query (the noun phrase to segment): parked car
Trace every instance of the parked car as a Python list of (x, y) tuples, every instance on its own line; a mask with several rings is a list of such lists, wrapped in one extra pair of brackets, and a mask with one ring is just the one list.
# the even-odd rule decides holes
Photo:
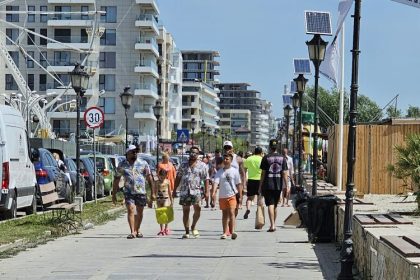
[(73, 191), (71, 187), (71, 183), (69, 177), (65, 173), (59, 166), (56, 160), (50, 151), (46, 149), (42, 148), (32, 149), (32, 156), (35, 168), (35, 172), (38, 184), (46, 184), (52, 182), (54, 182), (59, 197), (69, 203), (73, 203)]
[[(100, 155), (96, 155), (96, 163), (97, 171), (103, 176), (104, 180), (104, 186), (105, 194), (108, 195), (111, 193), (113, 181), (114, 179), (115, 169), (112, 163), (110, 158), (106, 155), (102, 154), (98, 154)], [(91, 154), (89, 156), (93, 162), (94, 156)]]
[(31, 214), (36, 212), (36, 190), (37, 184), (34, 167), (30, 159), (26, 130), (26, 125), (19, 111), (9, 106), (4, 105), (0, 105), (0, 160), (2, 167), (0, 170), (0, 175), (2, 182), (0, 196), (0, 218), (3, 219), (15, 218), (17, 215), (17, 209), (24, 209), (27, 214)]
[(108, 155), (108, 157), (111, 161), (112, 165), (113, 164), (115, 170), (117, 168), (119, 163), (123, 161), (126, 157), (125, 156), (115, 155)]
[(138, 157), (144, 160), (148, 163), (150, 169), (154, 177), (155, 175), (156, 177), (156, 168), (157, 166), (156, 161), (156, 157), (154, 156), (150, 156), (146, 154), (139, 154)]
[[(80, 159), (80, 166), (81, 172), (85, 180), (86, 188), (86, 199), (89, 201), (94, 199), (93, 187), (95, 186), (95, 189), (98, 197), (103, 197), (104, 195), (104, 181), (103, 176), (96, 171), (94, 167), (93, 161), (87, 156), (82, 156)], [(96, 181), (95, 183), (94, 172), (96, 172)]]
[[(73, 186), (73, 190), (75, 191), (76, 196), (80, 196), (83, 197), (83, 201), (86, 201), (86, 191), (85, 180), (81, 173), (77, 173), (77, 168), (76, 164), (74, 160), (68, 157), (64, 157), (64, 162), (67, 168), (66, 173), (67, 171), (70, 177)], [(77, 188), (77, 180), (77, 176), (79, 176), (79, 188)]]

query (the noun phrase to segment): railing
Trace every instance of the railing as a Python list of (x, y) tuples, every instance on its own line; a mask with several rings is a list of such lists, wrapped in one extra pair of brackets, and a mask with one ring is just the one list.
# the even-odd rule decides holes
[(51, 20), (93, 20), (93, 16), (86, 15), (68, 14), (54, 14), (56, 15), (49, 16), (48, 19)]
[(137, 20), (142, 21), (151, 21), (155, 24), (158, 25), (158, 21), (155, 17), (154, 15), (148, 14), (142, 14), (137, 17)]
[(150, 67), (157, 72), (158, 70), (157, 64), (153, 61), (149, 60), (151, 61), (144, 60), (146, 61), (142, 61), (138, 62), (137, 67)]
[(157, 86), (151, 83), (136, 83), (135, 85), (135, 89), (144, 90), (150, 90), (155, 93), (157, 94)]
[(157, 49), (158, 49), (158, 45), (156, 39), (152, 37), (140, 37), (137, 41), (137, 43), (150, 44), (151, 44)]
[(152, 104), (148, 105), (141, 105), (135, 106), (135, 112), (138, 113), (153, 113), (152, 106), (154, 105)]
[(54, 39), (60, 42), (65, 43), (88, 43), (88, 36), (54, 36)]
[[(80, 61), (70, 60), (49, 60), (49, 66), (75, 66), (76, 63), (80, 63)], [(98, 62), (96, 61), (89, 61), (84, 65), (87, 67), (96, 67), (98, 66)]]

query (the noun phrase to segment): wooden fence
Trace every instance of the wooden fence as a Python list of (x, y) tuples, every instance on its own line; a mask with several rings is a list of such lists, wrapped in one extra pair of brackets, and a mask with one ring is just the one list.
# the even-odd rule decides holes
[[(355, 187), (358, 193), (373, 194), (396, 194), (403, 193), (407, 190), (402, 180), (394, 178), (387, 170), (388, 164), (394, 164), (396, 160), (395, 146), (404, 144), (406, 135), (413, 133), (420, 133), (420, 120), (404, 120), (393, 120), (383, 124), (363, 124), (357, 126), (356, 135), (357, 140), (356, 145), (355, 180)], [(338, 155), (339, 135), (339, 126), (335, 125), (328, 129), (328, 152), (327, 157), (328, 181), (337, 186)], [(348, 125), (344, 125), (344, 133), (342, 183), (342, 187), (345, 191), (347, 176), (347, 155)]]

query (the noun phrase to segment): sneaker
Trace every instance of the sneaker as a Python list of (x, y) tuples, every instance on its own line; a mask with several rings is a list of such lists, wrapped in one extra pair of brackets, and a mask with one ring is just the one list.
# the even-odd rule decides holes
[(196, 238), (200, 236), (200, 234), (198, 230), (197, 229), (193, 229), (195, 230), (192, 230), (192, 235)]
[(236, 232), (233, 232), (231, 236), (232, 241), (233, 240), (237, 239), (237, 235), (238, 236)]
[(190, 235), (188, 234), (183, 234), (182, 237), (182, 239), (189, 239), (190, 237)]
[(250, 210), (246, 210), (246, 211), (243, 218), (246, 219), (248, 219), (249, 213), (250, 215)]
[(227, 237), (227, 235), (226, 234), (222, 234), (220, 238), (221, 239), (226, 239)]

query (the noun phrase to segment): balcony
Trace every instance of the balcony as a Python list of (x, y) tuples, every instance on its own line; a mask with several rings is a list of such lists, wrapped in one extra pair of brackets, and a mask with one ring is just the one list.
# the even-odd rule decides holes
[(196, 121), (201, 119), (201, 116), (200, 115), (186, 114), (182, 114), (182, 121), (185, 122), (191, 122), (191, 119), (194, 118), (195, 118)]
[[(66, 86), (61, 86), (60, 84), (56, 83), (48, 83), (46, 93), (49, 94), (55, 93), (58, 95), (65, 93), (67, 94), (65, 95), (77, 95), (71, 86), (67, 87), (66, 82), (65, 84)], [(86, 90), (85, 95), (91, 95), (93, 94), (93, 90), (91, 86)]]
[(48, 42), (47, 47), (47, 49), (58, 50), (64, 50), (71, 49), (70, 46), (74, 48), (83, 49), (89, 49), (90, 44), (88, 42), (88, 37), (74, 36), (55, 36), (53, 39), (62, 43)]
[(155, 85), (151, 83), (137, 83), (135, 86), (134, 95), (139, 96), (151, 97), (152, 98), (156, 100), (159, 99), (159, 98), (156, 85)]
[(48, 3), (51, 4), (70, 4), (68, 3), (75, 4), (95, 4), (95, 0), (63, 0), (48, 0)]
[[(52, 72), (62, 73), (66, 73), (71, 72), (74, 68), (75, 64), (79, 62), (77, 61), (63, 60), (52, 60), (54, 61), (49, 61), (49, 65), (47, 65), (47, 71)], [(96, 71), (98, 63), (96, 62), (88, 62), (86, 65), (87, 72), (96, 73)]]
[(159, 35), (158, 22), (155, 17), (154, 15), (148, 14), (143, 14), (138, 16), (136, 21), (135, 22), (135, 26), (150, 31), (154, 32), (157, 35)]
[(195, 101), (193, 102), (189, 101), (185, 101), (183, 102), (182, 103), (182, 107), (187, 107), (196, 108), (200, 109), (201, 107), (199, 102)]
[(85, 15), (65, 14), (55, 14), (57, 15), (50, 16), (48, 20), (47, 25), (51, 27), (91, 27), (93, 24), (93, 18), (94, 17)]
[(149, 105), (147, 105), (137, 106), (135, 109), (134, 118), (137, 119), (147, 119), (156, 121), (156, 117), (154, 115), (153, 110), (152, 108), (153, 104)]
[(134, 72), (138, 73), (151, 75), (155, 77), (157, 79), (159, 78), (158, 69), (156, 62), (152, 61), (140, 61), (136, 66), (134, 70)]
[(159, 54), (158, 45), (155, 38), (151, 37), (148, 37), (144, 38), (144, 37), (138, 39), (135, 45), (135, 49), (137, 50), (148, 51), (152, 52), (156, 57), (159, 57)]
[(144, 5), (144, 9), (145, 8), (151, 9), (157, 14), (161, 13), (160, 12), (157, 5), (155, 0), (136, 0), (136, 4), (138, 4), (142, 5), (142, 9)]

